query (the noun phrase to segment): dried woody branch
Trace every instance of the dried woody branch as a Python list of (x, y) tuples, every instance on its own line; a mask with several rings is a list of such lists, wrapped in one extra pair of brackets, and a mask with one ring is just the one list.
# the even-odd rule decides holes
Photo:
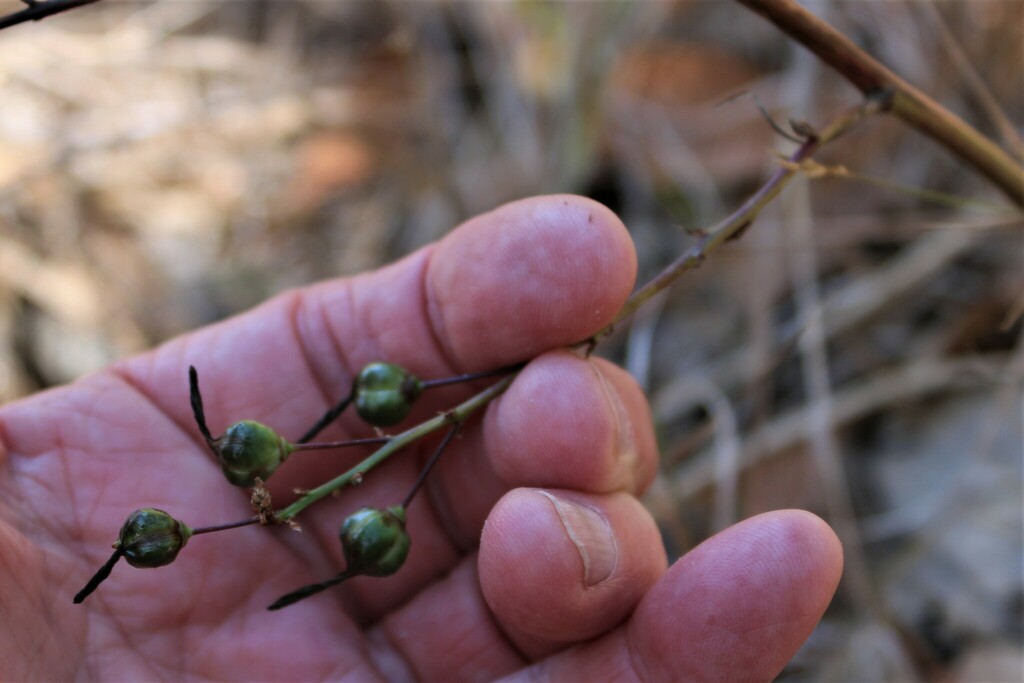
[(45, 18), (77, 7), (94, 3), (99, 0), (23, 0), (26, 6), (23, 10), (0, 17), (0, 29), (7, 28), (11, 26), (30, 21), (38, 21)]
[(838, 72), (867, 96), (882, 91), (892, 91), (891, 111), (907, 124), (932, 138), (955, 154), (998, 187), (1018, 206), (1024, 206), (1024, 168), (1001, 148), (954, 114), (877, 61), (838, 31), (793, 0), (737, 0), (743, 5), (763, 16)]
[(592, 345), (611, 332), (613, 326), (624, 320), (651, 298), (668, 287), (684, 273), (697, 267), (711, 254), (726, 242), (739, 238), (768, 204), (777, 197), (786, 185), (801, 168), (801, 163), (807, 160), (825, 144), (847, 132), (872, 115), (886, 111), (892, 106), (892, 92), (881, 90), (868, 97), (859, 105), (839, 114), (818, 131), (811, 131), (796, 151), (792, 153), (761, 188), (733, 213), (712, 227), (702, 231), (698, 242), (631, 296), (612, 323), (587, 341)]

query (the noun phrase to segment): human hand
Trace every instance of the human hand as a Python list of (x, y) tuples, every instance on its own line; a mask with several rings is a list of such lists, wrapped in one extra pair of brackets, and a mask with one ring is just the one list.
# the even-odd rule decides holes
[[(594, 332), (613, 318), (634, 285), (635, 257), (627, 232), (607, 209), (578, 197), (547, 197), (516, 202), (470, 221), (439, 242), (374, 273), (285, 293), (247, 314), (196, 332), (63, 388), (42, 393), (0, 411), (0, 679), (312, 679), (533, 680), (771, 680), (809, 634), (832, 597), (841, 572), (841, 549), (831, 529), (810, 514), (792, 511), (767, 514), (741, 523), (700, 545), (668, 569), (656, 524), (636, 499), (655, 475), (657, 455), (646, 399), (625, 372), (604, 361), (557, 350)], [(170, 567), (137, 571), (121, 563), (103, 586), (80, 606), (70, 600), (109, 553), (109, 545), (131, 509), (156, 506), (195, 526), (233, 521), (251, 514), (246, 494), (228, 486), (192, 422), (186, 379), (190, 363), (201, 371), (208, 419), (215, 433), (237, 419), (255, 418), (292, 439), (348, 389), (352, 376), (366, 361), (394, 360), (425, 379), (498, 367), (533, 358), (517, 379), (452, 445), (407, 514), (412, 547), (405, 566), (391, 578), (361, 577), (277, 613), (265, 606), (288, 590), (332, 576), (344, 565), (336, 533), (343, 517), (363, 504), (392, 505), (408, 490), (432, 444), (401, 453), (368, 475), (362, 485), (301, 514), (302, 535), (282, 527), (242, 529), (194, 538)], [(279, 506), (294, 487), (318, 484), (358, 456), (296, 453), (268, 487)], [(408, 421), (425, 418), (471, 393), (465, 385), (426, 393)], [(366, 428), (347, 415), (324, 434), (331, 439), (366, 435)]]

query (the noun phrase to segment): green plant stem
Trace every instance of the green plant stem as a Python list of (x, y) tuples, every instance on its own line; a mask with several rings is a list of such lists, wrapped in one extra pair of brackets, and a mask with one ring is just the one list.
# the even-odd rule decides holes
[(844, 35), (793, 0), (736, 0), (743, 5), (764, 17), (843, 76), (866, 95), (889, 89), (893, 94), (891, 111), (903, 121), (941, 144), (995, 184), (1018, 206), (1024, 206), (1024, 167), (997, 145), (961, 119), (873, 58)]
[(448, 425), (463, 422), (476, 412), (484, 407), (504, 392), (518, 373), (516, 371), (452, 409), (441, 414), (391, 438), (389, 442), (351, 469), (335, 478), (309, 491), (303, 496), (280, 511), (275, 512), (275, 519), (280, 522), (288, 521), (312, 504), (334, 492), (361, 480), (363, 476), (396, 452), (408, 445)]
[(854, 128), (866, 118), (886, 110), (892, 104), (889, 92), (882, 91), (867, 98), (860, 104), (837, 115), (815, 134), (807, 138), (787, 159), (789, 163), (777, 169), (763, 186), (732, 214), (710, 228), (700, 231), (701, 236), (697, 242), (656, 276), (631, 295), (612, 323), (581, 344), (591, 349), (617, 325), (636, 311), (650, 299), (670, 286), (685, 272), (696, 268), (712, 253), (729, 240), (736, 239), (747, 229), (769, 203), (774, 200), (799, 169), (799, 164), (809, 158), (822, 146)]

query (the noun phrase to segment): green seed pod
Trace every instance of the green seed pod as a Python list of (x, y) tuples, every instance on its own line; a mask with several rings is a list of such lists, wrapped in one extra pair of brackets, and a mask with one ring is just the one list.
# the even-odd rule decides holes
[(396, 364), (381, 362), (375, 362), (367, 365), (361, 370), (355, 381), (354, 392), (357, 413), (369, 424), (382, 427), (394, 425), (402, 420), (408, 415), (413, 403), (423, 391), (423, 385), (419, 379)]
[(383, 509), (364, 507), (346, 518), (339, 533), (346, 562), (346, 575), (388, 576), (396, 572), (404, 564), (410, 545), (410, 539), (405, 530), (405, 509), (399, 505)]
[(193, 533), (187, 525), (159, 509), (145, 508), (132, 512), (122, 527), (114, 547), (119, 548), (130, 565), (139, 568), (153, 568), (163, 566), (172, 562)]
[(226, 477), (234, 486), (247, 487), (254, 485), (257, 477), (265, 482), (283, 461), (294, 451), (295, 447), (267, 426), (251, 420), (244, 420), (232, 424), (222, 436), (214, 440), (212, 445)]

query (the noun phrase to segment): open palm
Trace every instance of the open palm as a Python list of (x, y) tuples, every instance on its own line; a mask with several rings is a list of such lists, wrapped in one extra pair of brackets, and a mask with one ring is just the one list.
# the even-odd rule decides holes
[[(508, 676), (537, 680), (770, 680), (805, 639), (830, 600), (841, 571), (841, 550), (828, 527), (807, 513), (779, 512), (749, 520), (704, 543), (668, 570), (656, 525), (635, 498), (655, 476), (657, 458), (646, 400), (628, 376), (613, 365), (554, 350), (584, 338), (612, 319), (632, 288), (636, 260), (626, 231), (607, 209), (578, 197), (548, 197), (518, 202), (468, 222), (443, 240), (375, 273), (283, 294), (252, 312), (181, 338), (63, 388), (0, 409), (0, 675), (1, 679), (487, 680)], [(215, 434), (240, 418), (260, 420), (293, 440), (349, 388), (354, 373), (366, 362), (388, 359), (427, 379), (498, 367), (534, 357), (506, 394), (469, 422), (409, 509), (410, 557), (392, 578), (360, 578), (276, 613), (264, 609), (284, 592), (332, 576), (344, 566), (336, 531), (345, 515), (365, 504), (384, 506), (400, 502), (436, 440), (397, 455), (339, 498), (325, 500), (299, 516), (302, 534), (283, 527), (250, 527), (193, 538), (170, 567), (136, 571), (123, 563), (81, 606), (70, 599), (104, 560), (124, 518), (137, 507), (160, 507), (193, 527), (229, 522), (252, 515), (247, 493), (228, 485), (192, 423), (187, 391), (187, 366), (200, 371), (208, 420)], [(269, 484), (277, 508), (293, 496), (293, 487), (312, 487), (357, 461), (365, 452), (295, 453)], [(471, 386), (429, 390), (408, 421), (423, 419), (471, 394)], [(333, 439), (368, 435), (367, 428), (348, 414), (323, 435)]]

